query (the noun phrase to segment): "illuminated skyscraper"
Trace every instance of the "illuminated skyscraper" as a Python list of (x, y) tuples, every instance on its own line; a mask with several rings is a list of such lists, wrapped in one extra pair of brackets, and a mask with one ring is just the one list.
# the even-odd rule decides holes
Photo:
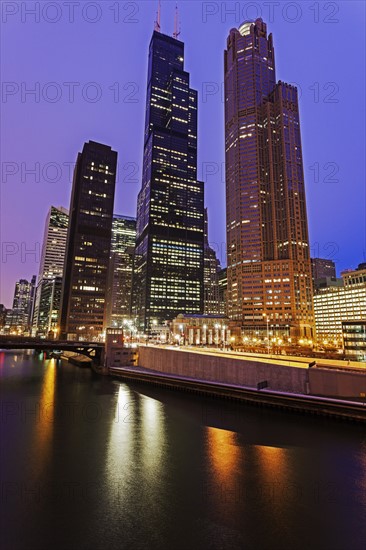
[(267, 36), (266, 24), (259, 18), (230, 31), (225, 52), (225, 108), (226, 186), (228, 277), (228, 313), (231, 318), (242, 319), (244, 328), (265, 330), (268, 321), (278, 333), (283, 331), (296, 338), (313, 337), (312, 286), (306, 206), (297, 89), (280, 81), (276, 84), (274, 51), (272, 35)]
[(40, 267), (38, 279), (51, 279), (57, 276), (62, 276), (63, 272), (67, 237), (67, 233), (69, 218), (69, 214), (67, 209), (63, 207), (57, 207), (51, 206), (46, 219), (42, 252)]
[(153, 321), (160, 323), (174, 318), (180, 313), (203, 313), (204, 191), (203, 182), (197, 181), (197, 92), (191, 89), (189, 73), (184, 70), (184, 44), (178, 40), (155, 31), (151, 40), (149, 54), (142, 184), (138, 198), (137, 215), (137, 236), (134, 269), (134, 299), (133, 314), (137, 317), (140, 327), (147, 330), (151, 328)]
[(61, 337), (94, 339), (102, 333), (105, 325), (107, 280), (110, 255), (112, 223), (117, 163), (117, 153), (107, 146), (89, 140), (78, 155), (74, 176), (70, 207), (70, 213), (61, 306)]
[(220, 263), (217, 258), (215, 250), (210, 246), (208, 238), (208, 217), (207, 208), (205, 208), (204, 213), (204, 315), (216, 315), (220, 314), (219, 291), (219, 280), (218, 276), (220, 268)]
[(222, 315), (226, 315), (227, 317), (227, 268), (223, 268), (219, 270), (218, 274), (219, 296), (219, 313)]
[(130, 318), (131, 314), (132, 280), (134, 254), (136, 238), (136, 219), (131, 217), (115, 215), (113, 218), (111, 247), (111, 255), (108, 285), (107, 312), (107, 327), (121, 326), (124, 320)]
[(51, 206), (46, 219), (41, 260), (38, 278), (32, 324), (32, 333), (35, 335), (40, 334), (48, 336), (49, 332), (58, 330), (58, 320), (60, 305), (62, 285), (62, 280), (66, 248), (68, 224), (69, 220), (68, 211), (64, 208)]
[(24, 333), (28, 333), (30, 329), (33, 309), (35, 291), (36, 277), (34, 274), (30, 282), (28, 280), (22, 279), (16, 282), (13, 301), (12, 310), (8, 310), (5, 325), (10, 332)]

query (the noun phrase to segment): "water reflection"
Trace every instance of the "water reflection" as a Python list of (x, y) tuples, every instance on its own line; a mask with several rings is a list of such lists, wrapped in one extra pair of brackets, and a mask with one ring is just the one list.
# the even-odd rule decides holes
[(129, 393), (121, 384), (117, 392), (117, 398), (115, 404), (114, 417), (111, 423), (111, 428), (107, 448), (107, 457), (106, 468), (109, 480), (114, 482), (117, 474), (123, 477), (128, 475), (128, 469), (123, 466), (129, 464), (132, 459), (133, 451), (133, 431), (131, 423), (127, 421), (134, 416), (134, 403), (129, 398)]
[(212, 427), (207, 427), (207, 448), (210, 467), (210, 478), (208, 482), (209, 492), (214, 495), (216, 511), (220, 514), (228, 513), (233, 515), (238, 494), (238, 483), (237, 474), (238, 474), (241, 452), (237, 442), (237, 433)]
[[(110, 430), (107, 444), (106, 467), (106, 479), (108, 488), (107, 500), (114, 503), (118, 497), (118, 504), (126, 509), (135, 498), (139, 498), (144, 490), (148, 486), (150, 490), (157, 491), (159, 483), (163, 474), (164, 464), (165, 424), (164, 420), (163, 405), (157, 400), (135, 393), (123, 384), (119, 384), (116, 392), (114, 417), (110, 424)], [(143, 472), (146, 484), (142, 484), (136, 489), (134, 482), (137, 471)]]
[(142, 396), (141, 407), (142, 438), (143, 466), (151, 473), (158, 475), (162, 465), (163, 452), (165, 440), (165, 430), (163, 408), (162, 403), (155, 399), (146, 396)]
[(46, 366), (42, 384), (38, 406), (35, 410), (37, 417), (37, 421), (35, 424), (35, 433), (33, 451), (37, 478), (41, 472), (46, 462), (49, 457), (52, 445), (52, 440), (54, 424), (55, 408), (56, 368), (56, 363), (55, 359), (51, 359)]
[(260, 475), (262, 479), (269, 483), (285, 483), (286, 477), (289, 473), (289, 467), (288, 469), (286, 450), (282, 448), (262, 445), (255, 447), (256, 458)]
[[(6, 354), (2, 382), (2, 400), (13, 407), (0, 426), (5, 453), (1, 453), (2, 480), (8, 483), (2, 507), (3, 548), (70, 549), (148, 548), (152, 549), (275, 549), (320, 550), (334, 548), (365, 550), (366, 441), (363, 426), (295, 416), (247, 407), (149, 386), (127, 384), (104, 377), (96, 377), (88, 370), (66, 365), (56, 367), (54, 362), (19, 356), (16, 364), (12, 354)], [(24, 420), (24, 404), (29, 413)], [(100, 413), (94, 418), (96, 408)], [(70, 416), (70, 404), (74, 413)]]

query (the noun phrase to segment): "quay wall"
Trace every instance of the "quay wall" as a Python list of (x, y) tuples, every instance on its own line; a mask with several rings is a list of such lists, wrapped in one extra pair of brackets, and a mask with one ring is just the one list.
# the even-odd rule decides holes
[(168, 374), (184, 376), (202, 380), (247, 386), (255, 389), (259, 382), (267, 381), (269, 389), (303, 394), (307, 394), (307, 369), (293, 367), (243, 359), (226, 355), (221, 356), (196, 353), (195, 352), (140, 346), (139, 351), (139, 366), (148, 369)]
[(258, 383), (267, 381), (269, 390), (303, 394), (307, 394), (343, 398), (362, 398), (364, 393), (366, 394), (366, 374), (362, 373), (320, 368), (299, 368), (292, 366), (268, 362), (254, 361), (228, 355), (204, 354), (193, 351), (184, 351), (165, 348), (140, 346), (139, 351), (139, 366), (150, 370), (173, 375), (178, 375), (201, 380), (246, 386), (252, 388), (257, 388)]

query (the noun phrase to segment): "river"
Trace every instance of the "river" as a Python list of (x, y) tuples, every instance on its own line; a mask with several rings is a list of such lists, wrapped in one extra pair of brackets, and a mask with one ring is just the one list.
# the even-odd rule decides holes
[(313, 418), (144, 385), (125, 383), (58, 360), (23, 352), (0, 352), (1, 406), (1, 550), (107, 550), (111, 549), (184, 550), (248, 549), (252, 550), (366, 550), (366, 435), (364, 426), (319, 417)]

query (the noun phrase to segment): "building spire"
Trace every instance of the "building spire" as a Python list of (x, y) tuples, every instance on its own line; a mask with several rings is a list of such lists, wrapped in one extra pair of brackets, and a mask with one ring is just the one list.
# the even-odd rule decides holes
[(178, 39), (180, 32), (179, 16), (178, 7), (176, 3), (175, 11), (174, 28), (173, 37), (176, 39)]
[(161, 4), (160, 0), (158, 0), (158, 6), (157, 17), (155, 23), (154, 30), (158, 32), (161, 32)]

